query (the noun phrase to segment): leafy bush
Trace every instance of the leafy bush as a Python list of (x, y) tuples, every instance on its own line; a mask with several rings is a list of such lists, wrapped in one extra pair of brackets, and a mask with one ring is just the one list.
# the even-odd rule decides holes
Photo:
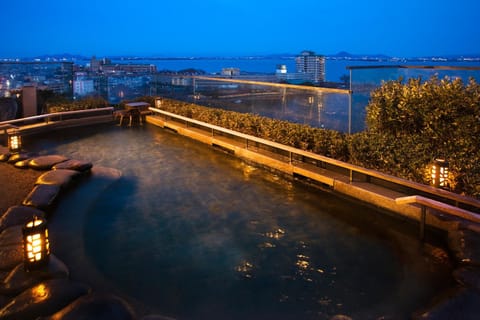
[(109, 106), (108, 102), (104, 99), (100, 97), (89, 97), (80, 100), (71, 102), (69, 101), (51, 103), (47, 103), (48, 114), (49, 113), (80, 110), (100, 108), (108, 107)]
[[(164, 99), (162, 106), (162, 110), (233, 130), (304, 150), (313, 152), (341, 160), (348, 160), (348, 149), (346, 142), (345, 135), (337, 131), (318, 128), (314, 128), (309, 126), (260, 116), (255, 114), (242, 113), (206, 107), (178, 101)], [(153, 101), (146, 100), (153, 105)]]
[(419, 78), (409, 79), (404, 85), (402, 79), (387, 82), (371, 93), (371, 98), (367, 108), (367, 131), (351, 138), (350, 149), (352, 160), (363, 165), (422, 183), (431, 183), (429, 175), (425, 175), (425, 168), (436, 158), (446, 158), (449, 162), (451, 174), (450, 185), (453, 191), (480, 197), (480, 164), (478, 160), (480, 156), (480, 86), (472, 77), (466, 85), (460, 78), (451, 80), (446, 78), (440, 80), (435, 76), (424, 82)]

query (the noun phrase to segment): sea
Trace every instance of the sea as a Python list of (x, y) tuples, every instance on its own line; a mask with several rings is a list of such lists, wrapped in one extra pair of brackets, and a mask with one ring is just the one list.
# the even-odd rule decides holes
[[(192, 58), (163, 58), (158, 59), (128, 58), (113, 59), (111, 63), (134, 64), (151, 64), (156, 66), (158, 71), (179, 71), (187, 69), (193, 69), (202, 70), (209, 74), (219, 74), (223, 68), (239, 68), (241, 73), (274, 74), (278, 65), (285, 65), (288, 72), (295, 72), (295, 62), (294, 57), (273, 58), (255, 57), (237, 57), (203, 58), (192, 57)], [(480, 60), (473, 60), (419, 59), (412, 60), (402, 59), (377, 59), (373, 58), (357, 59), (343, 59), (327, 58), (325, 64), (326, 82), (342, 82), (341, 78), (346, 75), (349, 76), (351, 67), (363, 67), (386, 66), (392, 67), (399, 66), (424, 66), (437, 68), (442, 67), (468, 68), (475, 67), (480, 68)], [(480, 70), (476, 70), (476, 75), (480, 75)]]

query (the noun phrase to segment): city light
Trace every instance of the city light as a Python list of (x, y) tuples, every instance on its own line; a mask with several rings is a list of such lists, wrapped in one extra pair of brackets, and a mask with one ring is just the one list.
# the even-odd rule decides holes
[(8, 147), (10, 152), (13, 153), (17, 153), (21, 151), (22, 145), (22, 141), (21, 136), (18, 131), (19, 130), (14, 130), (8, 137)]
[(434, 186), (438, 188), (448, 188), (448, 184), (449, 166), (448, 161), (444, 160), (446, 159), (442, 159), (436, 158), (438, 159), (435, 159), (431, 169), (431, 175), (433, 187)]
[(23, 229), (24, 258), (25, 269), (28, 271), (32, 271), (41, 267), (48, 263), (50, 253), (50, 249), (46, 219), (35, 217), (32, 221), (26, 223)]

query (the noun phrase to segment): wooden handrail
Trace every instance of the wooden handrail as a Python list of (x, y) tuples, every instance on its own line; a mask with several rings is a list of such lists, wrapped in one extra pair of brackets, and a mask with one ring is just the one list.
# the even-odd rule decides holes
[(114, 107), (107, 107), (103, 108), (99, 108), (89, 109), (70, 111), (59, 112), (39, 115), (17, 119), (0, 122), (0, 125), (9, 124), (20, 123), (25, 121), (38, 120), (47, 118), (48, 119), (52, 117), (60, 117), (66, 115), (72, 115), (86, 113), (96, 112), (109, 111), (113, 111)]
[(450, 215), (462, 218), (471, 221), (475, 222), (480, 223), (480, 215), (474, 213), (457, 207), (453, 206), (434, 200), (418, 195), (408, 196), (394, 199), (397, 204), (411, 204), (413, 203), (432, 208), (441, 211)]
[(212, 77), (202, 76), (192, 76), (192, 78), (200, 80), (214, 81), (245, 84), (265, 86), (282, 88), (286, 88), (300, 90), (305, 90), (322, 92), (326, 93), (347, 94), (351, 94), (350, 90), (346, 89), (333, 88), (323, 87), (319, 87), (300, 85), (270, 82), (263, 81), (247, 80), (227, 78)]
[(149, 110), (181, 121), (190, 123), (213, 130), (221, 132), (250, 141), (259, 143), (294, 154), (307, 157), (316, 160), (341, 168), (346, 169), (352, 172), (359, 173), (398, 185), (419, 191), (456, 202), (471, 206), (480, 209), (480, 202), (479, 200), (461, 195), (441, 189), (389, 175), (375, 170), (368, 169), (307, 151), (288, 146), (228, 129), (172, 113), (156, 108), (150, 106)]

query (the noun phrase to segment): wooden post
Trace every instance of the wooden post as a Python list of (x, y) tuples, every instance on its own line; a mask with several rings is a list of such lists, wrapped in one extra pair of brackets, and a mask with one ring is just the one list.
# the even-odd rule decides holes
[(420, 226), (420, 239), (423, 243), (425, 237), (425, 233), (426, 215), (426, 207), (425, 205), (421, 205), (421, 209)]

